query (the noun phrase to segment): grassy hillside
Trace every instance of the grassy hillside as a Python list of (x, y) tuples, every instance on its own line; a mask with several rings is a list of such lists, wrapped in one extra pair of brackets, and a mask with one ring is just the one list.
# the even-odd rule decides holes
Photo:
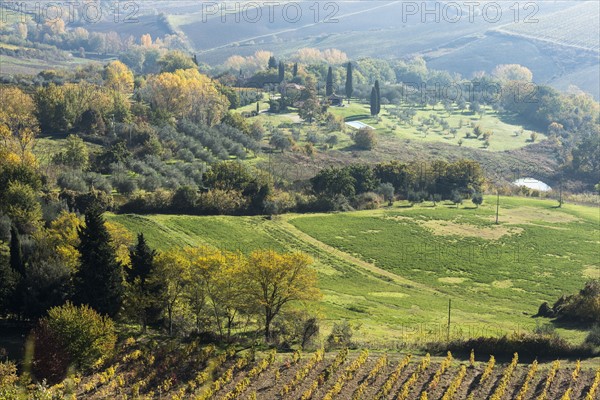
[[(5, 55), (0, 55), (0, 75), (35, 75), (42, 71), (47, 70), (50, 68), (63, 69), (73, 69), (79, 66), (95, 62), (91, 60), (77, 57), (73, 57), (69, 60), (63, 61), (56, 61), (58, 60), (49, 61), (36, 58), (30, 58), (16, 57)], [(0, 43), (0, 46), (12, 46), (10, 45)]]
[[(324, 326), (330, 326), (334, 320), (345, 318), (359, 325), (356, 337), (362, 343), (383, 346), (396, 339), (409, 341), (438, 339), (445, 332), (448, 298), (453, 300), (453, 337), (465, 337), (500, 334), (515, 331), (529, 332), (537, 323), (532, 317), (542, 301), (553, 301), (563, 294), (577, 292), (588, 278), (598, 278), (598, 209), (572, 205), (557, 210), (551, 201), (501, 197), (500, 225), (494, 225), (495, 199), (487, 198), (479, 210), (468, 204), (457, 208), (449, 205), (406, 207), (398, 202), (393, 208), (338, 214), (287, 215), (270, 220), (259, 217), (214, 217), (113, 215), (108, 218), (135, 232), (144, 232), (152, 245), (160, 249), (176, 246), (214, 245), (230, 250), (251, 251), (259, 247), (304, 251), (314, 257), (324, 297), (316, 309), (325, 319)], [(570, 339), (580, 341), (586, 333), (573, 329), (558, 329)]]

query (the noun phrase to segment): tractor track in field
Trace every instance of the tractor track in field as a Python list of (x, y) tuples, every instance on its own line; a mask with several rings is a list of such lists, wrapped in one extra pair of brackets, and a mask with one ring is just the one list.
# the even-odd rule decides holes
[(289, 221), (299, 216), (287, 215), (278, 218), (278, 222), (279, 228), (273, 229), (273, 236), (275, 240), (291, 236), (295, 241), (303, 243), (309, 247), (308, 252), (322, 260), (322, 253), (328, 254), (329, 258), (338, 259), (348, 266), (358, 271), (375, 277), (381, 279), (387, 280), (404, 287), (408, 287), (432, 293), (442, 294), (441, 292), (411, 280), (405, 278), (387, 270), (381, 268), (372, 263), (368, 262), (348, 253), (326, 244), (300, 230)]

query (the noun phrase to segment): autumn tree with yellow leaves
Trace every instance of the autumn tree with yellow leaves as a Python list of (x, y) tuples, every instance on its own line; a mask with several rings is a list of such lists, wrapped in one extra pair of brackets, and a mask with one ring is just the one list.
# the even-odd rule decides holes
[(165, 72), (149, 78), (146, 86), (142, 92), (142, 96), (158, 114), (180, 118), (186, 118), (194, 122), (200, 122), (210, 126), (217, 124), (227, 112), (230, 103), (225, 96), (220, 93), (215, 83), (207, 76), (202, 74), (195, 69), (186, 69), (173, 72)]
[(131, 94), (134, 88), (134, 77), (133, 73), (125, 64), (117, 60), (111, 62), (106, 66), (104, 71), (106, 83), (107, 86), (112, 89), (122, 93)]
[(312, 259), (308, 256), (300, 252), (283, 254), (272, 251), (255, 251), (249, 257), (247, 267), (244, 272), (246, 291), (252, 304), (261, 309), (263, 314), (265, 340), (270, 340), (271, 332), (270, 328), (274, 318), (279, 314), (284, 306), (293, 301), (307, 301), (319, 299), (321, 295), (317, 285), (317, 271), (310, 267)]
[(0, 87), (0, 138), (3, 142), (3, 146), (0, 150), (3, 159), (8, 158), (13, 161), (32, 164), (34, 163), (34, 158), (31, 152), (34, 142), (35, 137), (39, 131), (39, 125), (35, 115), (35, 103), (31, 97), (18, 88), (14, 87)]
[(241, 320), (248, 321), (258, 321), (268, 341), (271, 337), (271, 323), (290, 302), (318, 300), (321, 295), (317, 285), (316, 271), (310, 267), (312, 261), (310, 257), (301, 253), (280, 253), (273, 251), (256, 251), (247, 256), (240, 253), (228, 252), (206, 247), (198, 248), (172, 249), (158, 254), (155, 259), (156, 271), (151, 280), (162, 282), (166, 286), (162, 296), (169, 333), (173, 334), (176, 328), (174, 321), (186, 319), (194, 324), (197, 332), (205, 330), (212, 325), (219, 336), (226, 341), (230, 341)]

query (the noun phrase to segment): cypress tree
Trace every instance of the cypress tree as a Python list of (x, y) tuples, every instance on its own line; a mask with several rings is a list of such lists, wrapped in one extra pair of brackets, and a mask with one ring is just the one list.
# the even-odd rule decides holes
[(12, 225), (10, 232), (11, 236), (10, 243), (10, 265), (11, 269), (22, 277), (26, 276), (25, 275), (25, 265), (23, 257), (21, 244), (20, 241), (20, 237), (16, 228)]
[(280, 83), (284, 81), (285, 77), (285, 66), (283, 62), (281, 61), (280, 60), (278, 67), (278, 79)]
[(296, 63), (298, 62), (294, 63), (293, 68), (293, 73), (292, 71), (293, 77), (296, 77), (298, 73), (298, 63)]
[(326, 96), (330, 96), (332, 95), (334, 91), (333, 86), (333, 80), (332, 67), (329, 67), (327, 76), (326, 81)]
[(375, 115), (379, 115), (379, 114), (381, 110), (381, 98), (379, 82), (378, 80), (375, 81), (376, 99), (376, 111)]
[(370, 112), (372, 116), (378, 115), (377, 114), (377, 93), (375, 87), (373, 87), (371, 91), (370, 100)]
[(153, 325), (158, 322), (162, 313), (162, 308), (156, 300), (161, 298), (164, 288), (160, 281), (152, 279), (155, 269), (154, 259), (156, 255), (155, 250), (151, 249), (144, 237), (143, 233), (140, 233), (135, 247), (130, 252), (131, 267), (127, 271), (127, 281), (133, 289), (132, 295), (136, 298), (134, 302), (138, 306), (136, 311), (142, 323), (144, 333), (148, 324)]
[(268, 61), (268, 69), (273, 69), (277, 68), (278, 65), (276, 60), (274, 56), (270, 56), (269, 60)]
[(20, 318), (22, 317), (25, 306), (26, 293), (27, 289), (26, 280), (26, 274), (25, 263), (22, 251), (20, 236), (15, 226), (11, 226), (11, 235), (9, 251), (10, 249), (10, 259), (9, 263), (10, 267), (10, 276), (12, 276), (12, 282), (5, 282), (12, 293), (10, 298), (6, 304), (10, 310)]
[(346, 76), (345, 89), (345, 93), (348, 100), (348, 103), (350, 103), (350, 99), (353, 93), (353, 73), (352, 66), (351, 62), (348, 62), (347, 67)]
[(123, 286), (123, 269), (121, 264), (117, 261), (115, 252), (111, 245), (111, 239), (109, 233), (104, 224), (101, 207), (90, 206), (85, 215), (85, 227), (79, 229), (80, 243), (78, 247), (80, 255), (80, 265), (75, 277), (75, 301), (80, 304), (86, 304), (100, 313), (114, 318), (119, 312), (122, 304), (124, 287)]

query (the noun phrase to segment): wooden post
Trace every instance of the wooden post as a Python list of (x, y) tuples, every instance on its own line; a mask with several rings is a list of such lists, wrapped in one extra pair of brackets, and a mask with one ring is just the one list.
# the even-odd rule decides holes
[(449, 299), (448, 308), (448, 317), (447, 336), (447, 340), (449, 343), (450, 339), (451, 319), (451, 299)]
[(499, 189), (497, 192), (497, 202), (496, 215), (496, 219), (495, 223), (498, 224), (499, 224)]

